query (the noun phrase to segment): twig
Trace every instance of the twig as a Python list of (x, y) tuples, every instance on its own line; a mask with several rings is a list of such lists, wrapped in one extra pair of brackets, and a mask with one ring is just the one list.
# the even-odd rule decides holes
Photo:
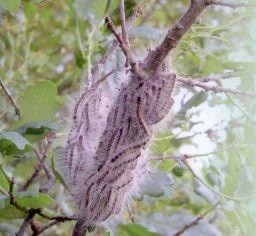
[(132, 57), (130, 54), (130, 52), (126, 45), (124, 44), (123, 39), (119, 36), (121, 35), (117, 33), (114, 27), (113, 23), (110, 18), (111, 17), (105, 17), (105, 22), (107, 26), (107, 27), (112, 33), (116, 38), (119, 44), (119, 45), (123, 52), (127, 60), (128, 61), (129, 61), (132, 71), (133, 72), (142, 78), (146, 78), (148, 77), (144, 70), (143, 70), (139, 67), (137, 63)]
[(124, 0), (120, 0), (120, 16), (121, 24), (122, 34), (122, 38), (124, 43), (127, 47), (129, 50), (130, 44), (129, 46), (129, 41), (128, 36), (126, 24), (125, 9)]
[[(94, 78), (97, 78), (97, 75), (100, 71), (101, 66), (104, 65), (115, 50), (119, 44), (117, 40), (118, 39), (115, 39), (109, 49), (101, 58), (97, 64), (92, 68), (91, 72), (92, 78), (92, 82), (96, 82), (94, 80)], [(126, 26), (127, 24), (127, 31), (129, 31), (132, 27), (135, 20), (141, 13), (141, 10), (139, 6), (137, 6), (132, 17), (128, 19)]]
[(47, 165), (45, 162), (46, 157), (47, 159), (47, 154), (50, 148), (55, 137), (55, 133), (51, 133), (46, 137), (47, 143), (44, 148), (44, 151), (40, 150), (34, 149), (34, 151), (39, 162), (37, 163), (33, 173), (32, 174), (27, 180), (24, 184), (20, 189), (20, 191), (25, 191), (33, 182), (38, 176), (42, 168), (43, 168), (49, 181), (50, 181), (47, 186), (43, 187), (42, 192), (49, 191), (49, 189), (52, 187), (55, 180), (55, 177), (51, 170)]
[(212, 91), (216, 93), (229, 93), (237, 95), (250, 97), (252, 98), (256, 98), (256, 94), (245, 92), (237, 90), (230, 89), (228, 88), (224, 88), (220, 86), (213, 86), (207, 85), (204, 83), (195, 79), (187, 79), (180, 77), (176, 77), (176, 80), (180, 82), (189, 86), (194, 86), (199, 87), (205, 90), (206, 91)]
[(64, 217), (58, 216), (60, 217), (55, 217), (49, 218), (47, 219), (51, 220), (51, 221), (43, 226), (39, 226), (33, 221), (34, 220), (30, 221), (31, 228), (33, 232), (33, 234), (31, 235), (35, 236), (40, 234), (51, 227), (59, 223), (64, 223), (62, 222), (77, 220), (77, 218), (68, 217)]
[(185, 231), (191, 228), (199, 223), (199, 221), (203, 220), (206, 216), (207, 215), (211, 212), (215, 210), (217, 207), (217, 206), (221, 204), (221, 201), (218, 201), (215, 205), (208, 210), (202, 214), (199, 215), (195, 220), (190, 223), (185, 225), (182, 229), (175, 233), (173, 236), (178, 236), (182, 235)]
[(14, 196), (13, 189), (15, 182), (14, 183), (14, 178), (8, 178), (9, 186), (9, 191), (10, 205), (16, 206), (15, 207), (15, 208), (25, 213), (29, 213), (29, 210), (26, 208), (19, 205), (16, 200)]
[(19, 119), (21, 118), (20, 111), (19, 107), (18, 106), (12, 96), (8, 89), (6, 88), (1, 79), (0, 80), (0, 85), (7, 97), (14, 108), (15, 110), (16, 115), (20, 118)]

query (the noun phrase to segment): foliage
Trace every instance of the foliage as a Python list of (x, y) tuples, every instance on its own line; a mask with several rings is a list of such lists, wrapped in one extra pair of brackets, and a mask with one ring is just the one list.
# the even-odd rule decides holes
[[(42, 1), (32, 0), (0, 0), (0, 77), (16, 99), (21, 112), (21, 120), (17, 117), (5, 94), (0, 90), (0, 232), (4, 234), (17, 232), (27, 214), (12, 206), (7, 195), (10, 185), (7, 177), (15, 176), (14, 196), (20, 205), (27, 208), (42, 208), (44, 213), (52, 216), (59, 215), (72, 216), (76, 211), (61, 175), (61, 170), (55, 163), (56, 146), (65, 146), (64, 138), (69, 125), (67, 118), (70, 114), (70, 104), (84, 79), (88, 76), (93, 65), (107, 49), (112, 38), (103, 25), (103, 17), (107, 14), (111, 16), (115, 24), (119, 25), (118, 0), (91, 1), (85, 0)], [(184, 88), (180, 86), (176, 88), (174, 109), (166, 124), (158, 128), (151, 145), (151, 157), (158, 159), (151, 162), (157, 170), (149, 183), (142, 190), (134, 204), (132, 211), (135, 218), (135, 224), (131, 224), (129, 214), (115, 230), (120, 235), (164, 235), (173, 234), (205, 212), (219, 200), (221, 205), (183, 235), (254, 235), (256, 208), (256, 187), (254, 183), (256, 176), (255, 145), (256, 119), (254, 113), (256, 104), (255, 99), (225, 94), (219, 95), (193, 88)], [(221, 80), (221, 86), (247, 91), (255, 91), (256, 54), (254, 24), (255, 26), (255, 9), (230, 9), (218, 7), (206, 10), (172, 54), (172, 65), (179, 75), (191, 77), (203, 77), (211, 75), (231, 78)], [(145, 13), (136, 20), (136, 25), (131, 32), (132, 46), (137, 48), (139, 54), (159, 43), (164, 33), (186, 10), (188, 1), (161, 1), (150, 11), (155, 1), (139, 1)], [(35, 150), (41, 151), (57, 181), (50, 191), (43, 192), (42, 187), (49, 181), (43, 168), (28, 189), (21, 190), (39, 164)], [(70, 235), (74, 224), (66, 222), (48, 229), (47, 235)], [(128, 0), (126, 5), (127, 15), (131, 15), (138, 1)], [(43, 153), (53, 131), (56, 135), (53, 146)], [(42, 224), (47, 223), (45, 218), (36, 215), (36, 221)], [(185, 163), (179, 157), (183, 154), (192, 155)], [(109, 235), (102, 229), (98, 229), (97, 234)]]

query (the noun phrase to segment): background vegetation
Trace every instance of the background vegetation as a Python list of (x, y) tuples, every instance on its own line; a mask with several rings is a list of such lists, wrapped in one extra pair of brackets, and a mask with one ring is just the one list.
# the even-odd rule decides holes
[[(41, 208), (43, 213), (49, 216), (72, 216), (75, 212), (73, 202), (62, 181), (55, 159), (56, 147), (65, 145), (64, 141), (69, 127), (67, 120), (70, 110), (68, 106), (89, 74), (93, 65), (107, 49), (113, 38), (104, 25), (103, 20), (105, 15), (111, 16), (115, 24), (119, 26), (118, 0), (64, 0), (60, 1), (18, 0), (0, 0), (0, 78), (19, 106), (21, 119), (17, 116), (7, 96), (0, 89), (0, 235), (14, 235), (19, 229), (27, 214), (10, 203), (10, 194), (11, 176), (15, 181), (13, 194), (18, 205), (27, 209), (34, 208)], [(156, 168), (154, 176), (135, 202), (131, 210), (132, 217), (135, 223), (132, 224), (129, 214), (115, 230), (118, 235), (173, 235), (192, 222), (192, 226), (185, 231), (184, 235), (254, 235), (254, 228), (256, 221), (256, 187), (254, 180), (256, 176), (255, 143), (256, 120), (255, 113), (255, 99), (237, 95), (206, 92), (196, 88), (177, 85), (175, 91), (175, 105), (167, 127), (159, 129), (152, 142), (151, 151), (152, 165)], [(205, 11), (179, 45), (172, 55), (172, 66), (180, 76), (197, 78), (211, 76), (219, 79), (219, 84), (232, 89), (255, 93), (256, 52), (255, 15), (255, 8), (241, 9), (230, 9), (222, 7), (211, 7)], [(126, 10), (129, 17), (138, 3), (142, 6), (142, 15), (136, 21), (136, 25), (131, 32), (132, 44), (139, 56), (149, 48), (153, 48), (160, 41), (166, 31), (187, 9), (189, 1), (142, 1), (128, 0)], [(68, 221), (54, 226), (44, 231), (44, 235), (70, 235), (74, 224)], [(50, 221), (44, 217), (36, 215), (33, 223), (42, 227)], [(90, 235), (109, 235), (105, 229), (98, 229)], [(201, 213), (203, 219), (199, 222), (195, 221)], [(190, 156), (184, 163), (183, 158), (185, 154)], [(27, 182), (35, 174), (32, 183)], [(28, 236), (32, 232), (27, 230)]]

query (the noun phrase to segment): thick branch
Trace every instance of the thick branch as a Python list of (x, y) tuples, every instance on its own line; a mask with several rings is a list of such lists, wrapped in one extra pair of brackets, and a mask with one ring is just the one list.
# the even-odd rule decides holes
[(169, 30), (164, 39), (162, 43), (149, 53), (144, 60), (142, 68), (148, 72), (152, 72), (156, 71), (159, 66), (160, 66), (171, 50), (175, 48), (180, 40), (190, 28), (197, 18), (206, 7), (210, 5), (217, 5), (229, 7), (233, 8), (244, 7), (252, 7), (256, 5), (241, 3), (232, 3), (224, 1), (218, 0), (191, 0), (191, 4), (188, 10), (176, 24)]
[(207, 4), (202, 0), (192, 0), (190, 6), (188, 10), (180, 20), (169, 30), (164, 39), (163, 42), (148, 54), (143, 63), (143, 67), (146, 71), (151, 72), (152, 72), (156, 71), (159, 66), (164, 60), (172, 49), (175, 48), (182, 37), (189, 29), (203, 10), (206, 8)]
[(39, 211), (39, 209), (31, 209), (28, 214), (26, 218), (24, 220), (19, 230), (16, 235), (17, 236), (23, 236), (25, 233), (27, 228), (31, 221), (34, 217)]

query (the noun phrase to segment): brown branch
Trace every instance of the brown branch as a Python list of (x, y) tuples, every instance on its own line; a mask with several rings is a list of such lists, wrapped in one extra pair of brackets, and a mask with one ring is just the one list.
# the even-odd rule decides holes
[(26, 218), (24, 220), (20, 228), (16, 234), (16, 236), (22, 236), (24, 235), (27, 228), (31, 221), (37, 213), (38, 213), (39, 209), (30, 209), (28, 214)]
[(215, 93), (229, 93), (237, 95), (244, 96), (252, 98), (256, 98), (256, 94), (252, 93), (245, 92), (243, 91), (235, 90), (227, 88), (224, 88), (220, 86), (214, 86), (208, 85), (200, 81), (193, 79), (187, 79), (180, 77), (176, 77), (176, 80), (179, 82), (188, 86), (194, 86), (199, 87), (205, 90), (206, 91), (211, 91)]
[(107, 26), (107, 27), (112, 33), (116, 38), (119, 44), (119, 45), (123, 52), (127, 60), (130, 64), (132, 72), (136, 74), (142, 78), (147, 78), (147, 74), (139, 67), (137, 63), (133, 58), (130, 53), (129, 49), (127, 47), (124, 43), (122, 38), (121, 38), (120, 34), (117, 33), (114, 27), (113, 23), (109, 17), (105, 17), (105, 23)]
[(171, 28), (170, 28), (163, 41), (160, 45), (159, 45), (147, 55), (142, 64), (143, 64), (142, 68), (146, 71), (152, 73), (156, 71), (158, 67), (162, 64), (165, 58), (167, 57), (171, 50), (175, 48), (181, 39), (186, 33), (190, 29), (191, 25), (195, 22), (198, 17), (207, 6), (212, 5), (218, 5), (230, 7), (234, 8), (241, 7), (245, 7), (256, 6), (252, 5), (243, 3), (232, 3), (224, 1), (216, 0), (192, 0), (189, 8), (187, 11), (175, 25)]
[(213, 211), (217, 208), (217, 206), (221, 204), (221, 201), (218, 201), (214, 206), (202, 214), (198, 216), (195, 220), (190, 223), (185, 225), (182, 229), (175, 233), (173, 236), (178, 236), (182, 235), (185, 231), (195, 226), (196, 225), (202, 220), (206, 217), (206, 215)]
[(14, 183), (14, 178), (10, 178), (8, 182), (9, 182), (9, 193), (10, 201), (10, 205), (12, 205), (17, 209), (25, 213), (29, 213), (29, 210), (26, 208), (19, 205), (16, 200), (14, 196), (13, 189), (15, 182)]
[(122, 34), (122, 38), (124, 43), (127, 47), (129, 50), (130, 44), (129, 46), (129, 41), (128, 36), (126, 24), (125, 9), (124, 0), (120, 0), (120, 16), (121, 24)]
[[(95, 82), (95, 77), (96, 79), (97, 75), (100, 71), (101, 66), (104, 65), (115, 50), (119, 44), (117, 40), (115, 39), (109, 49), (101, 58), (97, 64), (93, 67), (91, 71), (92, 79), (92, 83)], [(132, 17), (128, 19), (127, 24), (127, 31), (129, 31), (132, 27), (136, 18), (141, 14), (141, 10), (139, 6), (137, 6)]]
[(33, 236), (39, 235), (45, 231), (46, 230), (59, 223), (64, 223), (62, 222), (77, 220), (77, 218), (67, 217), (52, 217), (54, 218), (49, 218), (51, 221), (48, 223), (42, 226), (37, 225), (34, 221), (30, 221), (31, 228), (33, 232)]
[(33, 173), (32, 174), (23, 185), (20, 189), (20, 191), (24, 191), (32, 184), (34, 180), (38, 177), (39, 173), (42, 169), (43, 168), (49, 181), (48, 182), (41, 190), (43, 192), (49, 191), (50, 189), (53, 185), (55, 181), (55, 177), (51, 170), (45, 162), (49, 150), (51, 146), (54, 139), (55, 139), (55, 134), (53, 133), (49, 133), (45, 138), (47, 142), (47, 143), (44, 148), (44, 150), (40, 150), (41, 148), (40, 146), (39, 151), (36, 149), (34, 149), (35, 154), (38, 160), (38, 163), (37, 163)]
[(6, 88), (1, 79), (0, 80), (0, 86), (3, 90), (10, 102), (14, 108), (15, 110), (16, 115), (20, 118), (19, 119), (21, 118), (20, 110), (18, 106), (12, 96), (8, 89)]
[(176, 47), (178, 43), (183, 36), (190, 28), (202, 11), (206, 8), (207, 4), (204, 0), (191, 0), (191, 4), (188, 10), (187, 11), (179, 21), (169, 30), (164, 39), (162, 43), (153, 50), (149, 52), (143, 62), (143, 67), (146, 71), (151, 73), (157, 71), (157, 69), (162, 63), (172, 49)]
[[(2, 171), (3, 172), (5, 177), (9, 184), (9, 190), (8, 195), (10, 199), (10, 205), (12, 205), (17, 209), (27, 214), (27, 216), (23, 222), (17, 234), (18, 236), (22, 236), (24, 234), (27, 227), (30, 222), (31, 226), (31, 227), (34, 233), (36, 231), (36, 227), (35, 224), (33, 229), (33, 222), (32, 220), (36, 214), (46, 219), (55, 221), (56, 222), (62, 222), (76, 220), (78, 219), (75, 217), (59, 216), (55, 216), (51, 217), (47, 215), (42, 212), (42, 209), (38, 208), (31, 208), (29, 209), (18, 204), (18, 203), (15, 198), (14, 193), (14, 187), (15, 183), (14, 178), (10, 178)], [(39, 231), (38, 229), (38, 234), (39, 234), (42, 229), (40, 229)], [(42, 228), (44, 229), (43, 231), (46, 229)], [(51, 226), (47, 227), (48, 228)]]

